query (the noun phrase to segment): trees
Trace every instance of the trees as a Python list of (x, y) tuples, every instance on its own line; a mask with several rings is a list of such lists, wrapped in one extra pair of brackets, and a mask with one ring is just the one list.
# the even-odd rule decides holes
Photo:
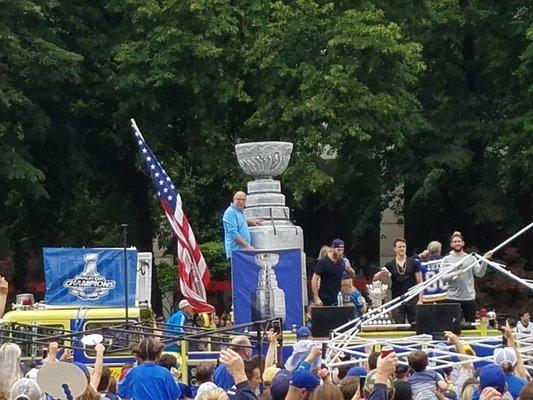
[(448, 237), (449, 231), (459, 227), (484, 246), (494, 242), (494, 228), (502, 235), (531, 217), (531, 108), (532, 20), (525, 1), (514, 0), (492, 4), (461, 0), (426, 0), (422, 2), (379, 0), (355, 2), (294, 1), (160, 0), (79, 1), (75, 4), (33, 0), (7, 3), (0, 14), (0, 244), (16, 253), (17, 265), (23, 265), (27, 251), (38, 251), (42, 245), (117, 245), (120, 223), (130, 223), (130, 242), (148, 250), (155, 233), (168, 234), (129, 132), (128, 119), (135, 117), (148, 142), (180, 188), (185, 208), (200, 243), (221, 237), (220, 215), (234, 189), (243, 187), (247, 179), (238, 169), (233, 147), (238, 141), (287, 140), (296, 143), (290, 166), (281, 179), (295, 216), (306, 232), (306, 247), (310, 253), (333, 236), (343, 236), (358, 254), (371, 255), (376, 244), (380, 213), (388, 199), (383, 195), (400, 183), (404, 183), (407, 230), (411, 242), (420, 248), (428, 239)]

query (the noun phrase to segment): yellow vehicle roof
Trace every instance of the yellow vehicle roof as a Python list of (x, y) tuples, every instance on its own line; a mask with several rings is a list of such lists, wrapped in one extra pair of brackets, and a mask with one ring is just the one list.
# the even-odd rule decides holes
[[(18, 322), (22, 323), (29, 322), (35, 322), (52, 320), (56, 321), (61, 320), (69, 320), (77, 318), (88, 319), (121, 319), (125, 318), (125, 312), (124, 308), (90, 308), (85, 309), (71, 308), (46, 308), (44, 309), (20, 310), (9, 311), (5, 314), (2, 319), (7, 322)], [(140, 315), (140, 308), (129, 308), (128, 312), (130, 318), (138, 319)]]

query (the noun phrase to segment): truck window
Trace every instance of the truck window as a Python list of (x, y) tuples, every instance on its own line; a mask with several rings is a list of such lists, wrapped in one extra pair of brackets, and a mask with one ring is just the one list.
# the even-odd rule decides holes
[[(65, 334), (64, 326), (60, 324), (40, 325), (33, 325), (13, 323), (4, 325), (1, 340), (0, 338), (1, 343), (12, 342), (17, 343), (21, 349), (21, 358), (41, 358), (43, 354), (43, 350), (46, 349), (46, 344), (36, 344), (34, 340), (39, 340), (40, 338), (56, 336)], [(63, 339), (56, 339), (60, 347), (64, 346), (67, 342)]]

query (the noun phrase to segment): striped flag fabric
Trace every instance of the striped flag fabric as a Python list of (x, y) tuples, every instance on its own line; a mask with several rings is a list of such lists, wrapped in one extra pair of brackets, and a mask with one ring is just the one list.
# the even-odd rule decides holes
[(178, 268), (181, 292), (196, 312), (213, 312), (215, 308), (207, 303), (205, 287), (209, 285), (210, 279), (209, 271), (187, 218), (182, 209), (182, 199), (176, 187), (162, 166), (151, 151), (134, 120), (131, 120), (135, 140), (139, 147), (142, 158), (145, 162), (156, 189), (161, 205), (174, 232), (177, 242)]

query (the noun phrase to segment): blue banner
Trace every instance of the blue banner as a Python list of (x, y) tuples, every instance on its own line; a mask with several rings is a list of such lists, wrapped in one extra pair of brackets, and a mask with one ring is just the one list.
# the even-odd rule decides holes
[[(121, 307), (125, 306), (124, 279), (124, 249), (88, 248), (43, 248), (43, 254), (46, 286), (45, 301), (47, 305), (76, 306)], [(127, 249), (128, 284), (128, 307), (135, 307), (137, 256), (137, 249)]]
[(301, 249), (288, 249), (290, 250), (256, 251), (236, 251), (232, 253), (232, 274), (233, 308), (235, 324), (247, 323), (261, 319), (282, 318), (285, 330), (291, 330), (293, 325), (303, 326), (303, 303), (301, 253)]

